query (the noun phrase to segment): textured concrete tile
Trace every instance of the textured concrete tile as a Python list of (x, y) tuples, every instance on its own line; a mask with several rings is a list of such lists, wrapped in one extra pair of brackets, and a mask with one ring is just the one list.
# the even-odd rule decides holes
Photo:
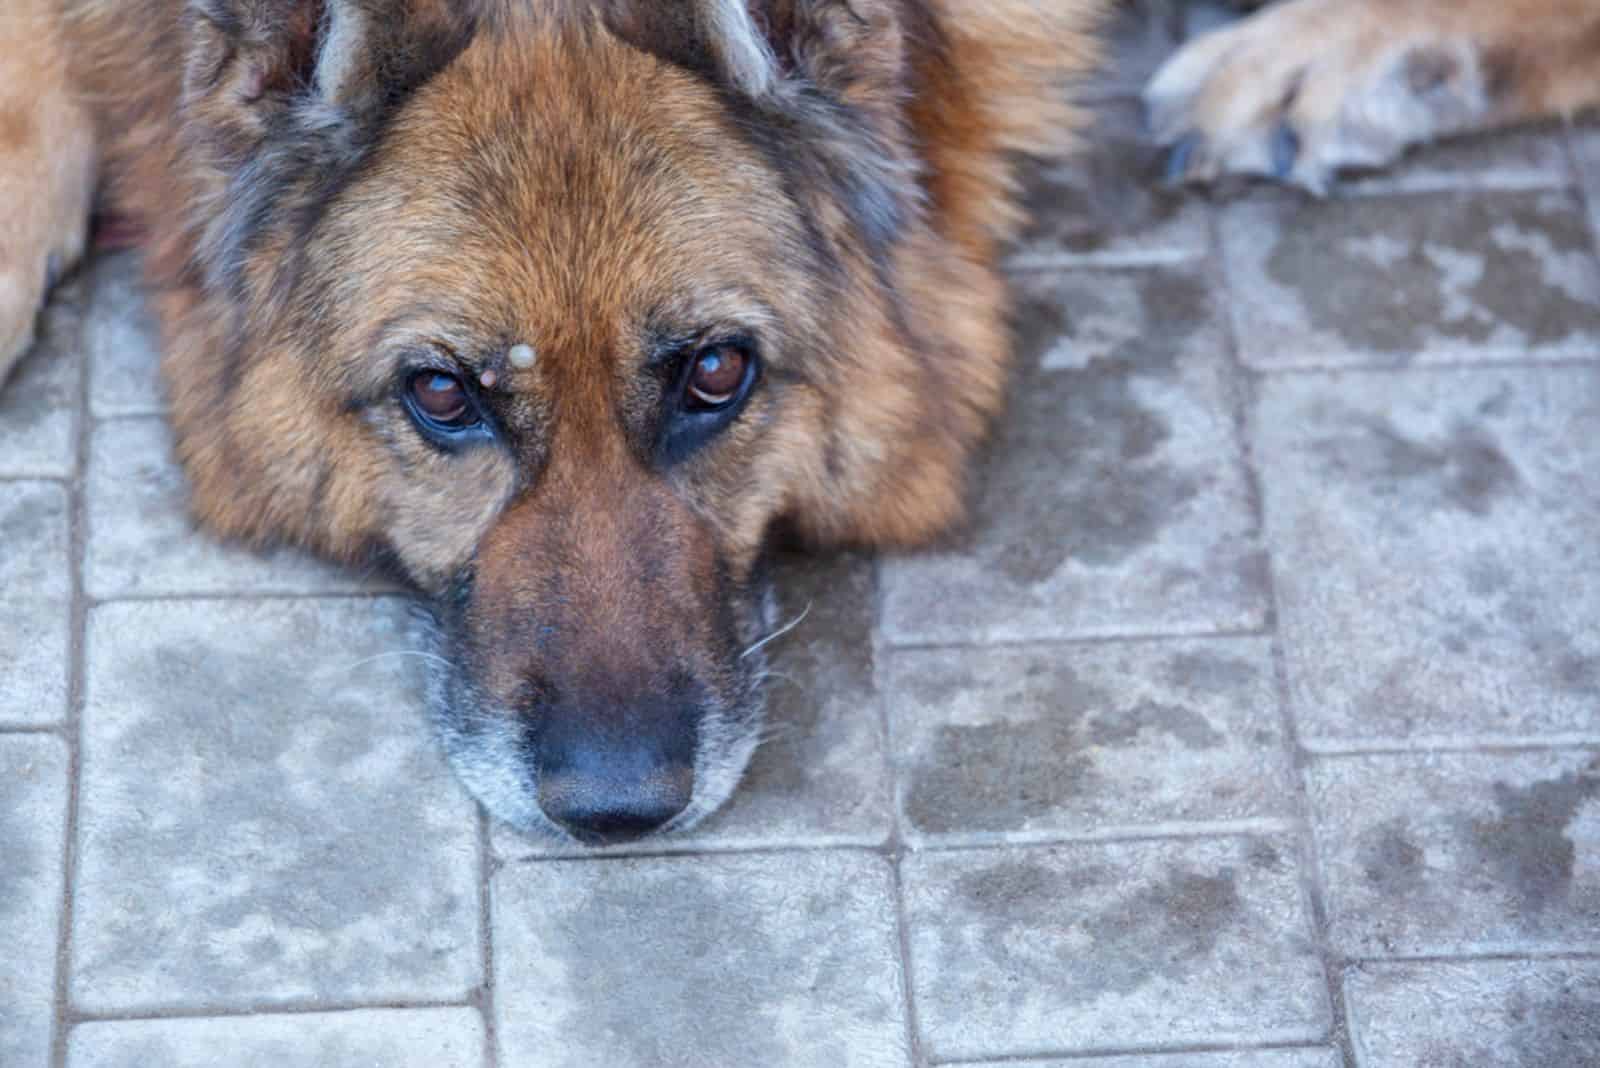
[(1274, 195), (1236, 203), (1221, 215), (1223, 254), (1231, 279), (1240, 352), (1247, 363), (1263, 369), (1484, 359), (1587, 358), (1600, 355), (1600, 266), (1581, 205), (1569, 190), (1309, 200)]
[(1414, 965), (1367, 965), (1348, 971), (1345, 982), (1351, 1020), (1350, 1029), (1359, 1068), (1489, 1068), (1573, 1068), (1600, 1063), (1600, 963), (1546, 960)]
[(1330, 1023), (1322, 970), (1314, 950), (1290, 839), (1241, 838), (1089, 844), (1040, 849), (919, 854), (903, 861), (903, 883), (911, 940), (913, 981), (925, 1043), (937, 1058), (976, 1058), (1045, 1051), (1074, 1052), (1201, 1043), (1317, 1041)]
[(902, 817), (913, 838), (998, 834), (1020, 838), (1058, 833), (1091, 836), (1156, 826), (1293, 816), (1293, 782), (1278, 708), (1269, 644), (1264, 640), (1246, 640), (908, 651), (891, 655), (888, 689)]
[(1068, 1060), (1008, 1060), (987, 1065), (973, 1064), (970, 1068), (1341, 1068), (1343, 1061), (1335, 1049), (1250, 1050), (1229, 1052), (1155, 1054), (1078, 1058)]
[(471, 1068), (483, 1064), (484, 1039), (481, 1018), (475, 1009), (379, 1010), (239, 1018), (157, 1020), (82, 1024), (73, 1030), (68, 1051), (67, 1068), (235, 1068)]
[(1464, 190), (1529, 190), (1571, 187), (1574, 175), (1561, 123), (1548, 123), (1454, 139), (1417, 149), (1395, 165), (1376, 171), (1345, 176), (1337, 187), (1340, 192), (1354, 194)]
[(789, 855), (554, 861), (506, 865), (493, 881), (497, 1034), (501, 1064), (532, 1068), (561, 1065), (588, 1066), (753, 1065), (888, 1066), (909, 1064), (890, 874), (880, 857), (809, 852)]
[(79, 343), (82, 308), (82, 288), (76, 281), (61, 285), (41, 318), (38, 337), (33, 349), (0, 387), (0, 478), (66, 478), (73, 473), (76, 461), (82, 357)]
[(974, 527), (945, 550), (884, 560), (884, 633), (892, 642), (947, 643), (1246, 629), (1261, 625), (1265, 614), (1265, 570), (1230, 407), (1222, 334), (1208, 281), (1198, 268), (1061, 273), (1023, 278), (1019, 295), (1019, 360), (1023, 371), (991, 456), (981, 472)]
[[(768, 844), (876, 844), (886, 840), (892, 820), (879, 700), (875, 682), (872, 631), (875, 609), (872, 562), (863, 556), (842, 555), (830, 558), (787, 557), (778, 564), (775, 579), (784, 607), (782, 618), (789, 622), (805, 611), (804, 621), (768, 647), (774, 677), (769, 683), (767, 736), (731, 802), (694, 833), (672, 838), (653, 837), (611, 852), (714, 848)], [(593, 851), (521, 836), (506, 826), (495, 826), (495, 852), (505, 858), (538, 855), (591, 855)]]
[(61, 722), (65, 717), (67, 700), (70, 603), (57, 599), (12, 600), (0, 595), (0, 677), (0, 726), (42, 726)]
[(1349, 956), (1412, 956), (1600, 949), (1600, 757), (1589, 751), (1558, 751), (1502, 755), (1466, 753), (1342, 757), (1317, 761), (1309, 774), (1332, 942)]
[(71, 593), (69, 559), (69, 497), (65, 488), (55, 482), (0, 482), (0, 596), (9, 600), (34, 599), (65, 600)]
[(1083, 146), (1069, 161), (1033, 162), (1025, 173), (1029, 221), (1007, 260), (1011, 268), (1030, 269), (1088, 262), (1160, 262), (1205, 256), (1210, 242), (1206, 201), (1183, 191), (1167, 189), (1160, 182), (1165, 155), (1145, 136), (1140, 104), (1129, 100), (1104, 101), (1089, 109), (1093, 122), (1083, 135)]
[(473, 807), (451, 778), (422, 718), (419, 683), (405, 659), (388, 655), (405, 647), (405, 610), (394, 602), (170, 602), (101, 606), (91, 615), (83, 738), (72, 988), (78, 1007), (97, 1012), (271, 1004), (290, 999), (384, 1000), (460, 998), (480, 980), (477, 824)]
[(161, 413), (167, 405), (159, 375), (159, 333), (140, 286), (140, 268), (137, 256), (126, 253), (99, 258), (86, 271), (87, 304), (82, 329), (82, 345), (89, 361), (91, 411), (97, 417)]
[(0, 736), (0, 943), (5, 949), (0, 954), (0, 1064), (12, 1068), (44, 1068), (49, 1062), (54, 1009), (53, 1003), (68, 794), (68, 751), (59, 739), (46, 736)]
[(303, 593), (367, 589), (370, 585), (360, 575), (327, 565), (289, 549), (260, 554), (221, 543), (197, 528), (187, 509), (187, 486), (171, 452), (170, 436), (163, 420), (157, 418), (118, 419), (96, 427), (92, 441), (87, 484), (88, 532), (85, 586), (94, 597), (106, 599), (138, 595), (248, 592)]
[(1293, 710), (1309, 745), (1320, 748), (1464, 739), (1600, 737), (1595, 695), (1600, 689), (1600, 543), (1594, 536), (1600, 525), (1600, 374), (1593, 368), (1567, 368), (1293, 377), (1264, 383), (1257, 419), (1255, 455), (1263, 470), (1268, 534), (1273, 548)]

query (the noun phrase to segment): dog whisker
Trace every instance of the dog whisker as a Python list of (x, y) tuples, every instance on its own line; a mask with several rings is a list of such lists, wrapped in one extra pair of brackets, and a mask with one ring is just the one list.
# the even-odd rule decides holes
[(790, 633), (803, 623), (810, 613), (814, 602), (808, 602), (807, 606), (794, 619), (778, 628), (763, 638), (757, 641), (747, 648), (740, 654), (739, 659), (743, 660)]
[(448, 668), (452, 666), (447, 659), (432, 653), (421, 651), (392, 651), (364, 658), (347, 665), (341, 665), (320, 673), (318, 677), (319, 681), (337, 675), (349, 674), (363, 667), (374, 663), (397, 658), (416, 658), (440, 664)]

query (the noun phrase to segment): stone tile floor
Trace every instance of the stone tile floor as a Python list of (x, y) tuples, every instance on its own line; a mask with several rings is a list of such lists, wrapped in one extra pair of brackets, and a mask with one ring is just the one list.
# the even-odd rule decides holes
[(443, 765), (418, 709), (404, 606), (394, 591), (288, 554), (261, 560), (191, 531), (167, 448), (147, 331), (125, 259), (99, 262), (58, 294), (38, 350), (0, 400), (0, 1066), (1022, 1065), (1175, 1068), (1381, 1068), (1600, 1065), (1600, 263), (1592, 224), (1600, 201), (1600, 136), (1546, 129), (1441, 150), (1321, 204), (1266, 190), (1213, 199), (1158, 191), (1126, 91), (1186, 26), (1153, 0), (1154, 18), (1129, 18), (1089, 158), (1035, 175), (1036, 220), (1015, 256), (1024, 365), (973, 528), (921, 556), (787, 561), (787, 600), (814, 611), (781, 651), (771, 739), (732, 806), (696, 835), (605, 857), (564, 854), (483, 823)]

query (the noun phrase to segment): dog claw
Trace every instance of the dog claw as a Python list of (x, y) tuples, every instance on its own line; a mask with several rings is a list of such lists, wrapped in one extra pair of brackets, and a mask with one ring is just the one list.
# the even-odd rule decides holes
[(1166, 167), (1165, 178), (1168, 184), (1177, 185), (1183, 183), (1188, 174), (1190, 166), (1200, 142), (1200, 134), (1190, 133), (1179, 139), (1171, 148)]
[(1271, 165), (1273, 176), (1280, 180), (1287, 180), (1293, 172), (1300, 153), (1301, 144), (1300, 139), (1294, 130), (1285, 124), (1280, 124), (1271, 135), (1270, 146)]

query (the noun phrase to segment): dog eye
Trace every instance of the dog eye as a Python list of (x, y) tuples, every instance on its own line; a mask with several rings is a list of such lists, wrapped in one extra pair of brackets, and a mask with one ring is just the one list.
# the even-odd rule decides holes
[(480, 423), (480, 416), (460, 379), (451, 374), (429, 370), (412, 375), (407, 388), (408, 399), (413, 412), (436, 428), (451, 430), (464, 430)]
[(725, 407), (737, 398), (746, 383), (752, 363), (749, 353), (735, 344), (718, 344), (702, 349), (696, 354), (686, 387), (686, 405), (690, 410), (711, 411)]

